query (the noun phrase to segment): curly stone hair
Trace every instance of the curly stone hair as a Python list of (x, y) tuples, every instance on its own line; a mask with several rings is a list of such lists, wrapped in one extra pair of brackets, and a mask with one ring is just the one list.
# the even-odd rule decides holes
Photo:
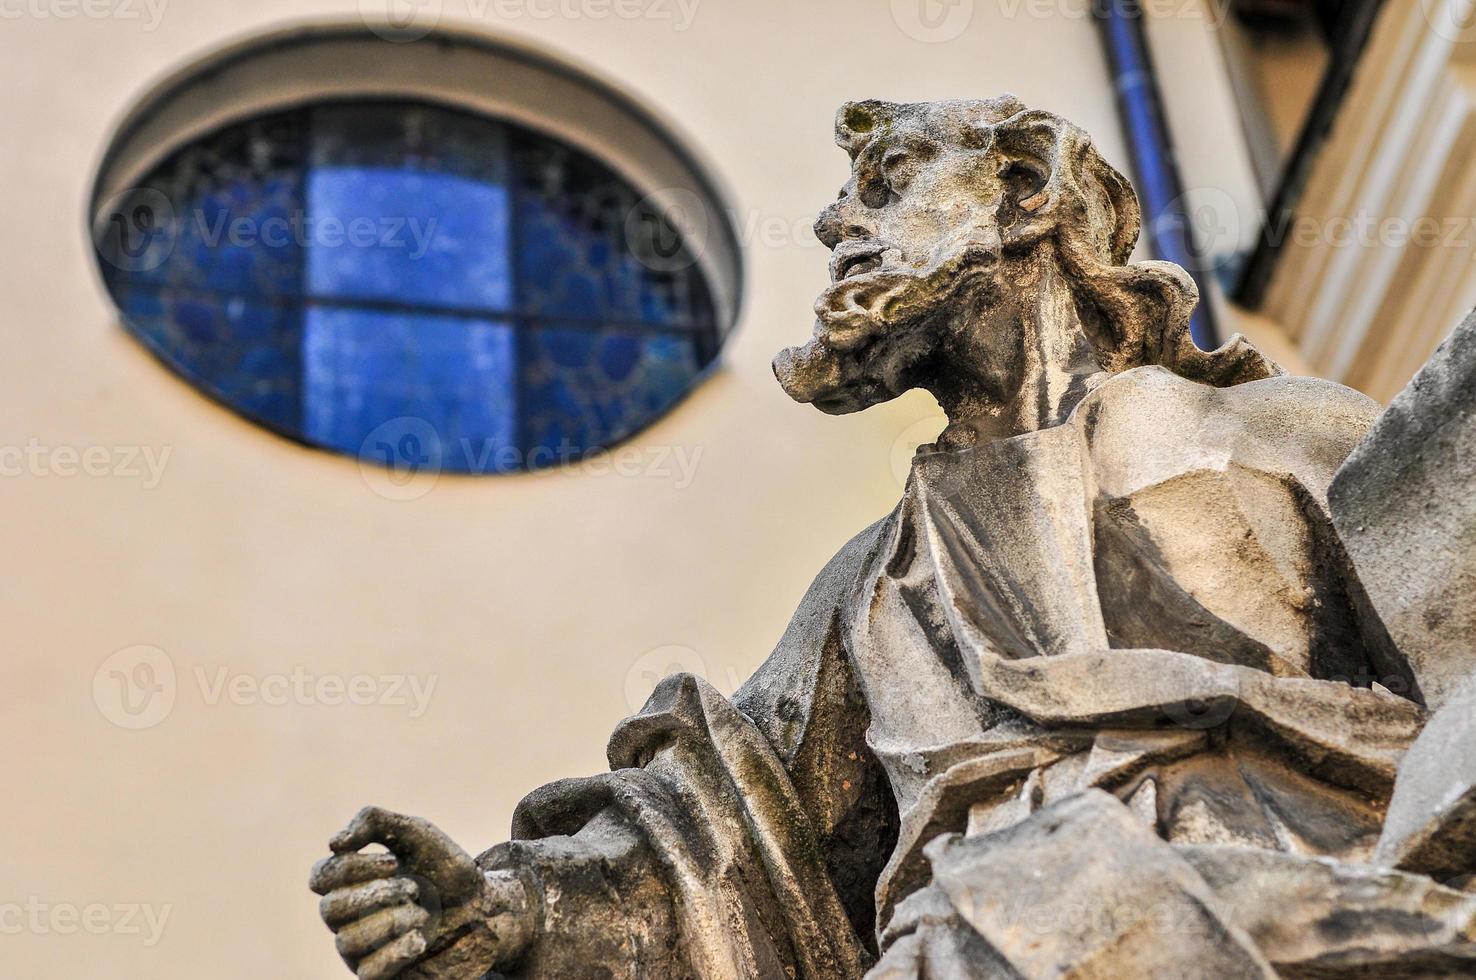
[(846, 104), (836, 115), (836, 142), (848, 151), (858, 171), (884, 152), (887, 136), (899, 116), (925, 112), (963, 122), (963, 132), (947, 134), (970, 148), (991, 147), (1005, 159), (1025, 161), (1045, 175), (1044, 185), (1019, 202), (1002, 234), (1006, 251), (1018, 253), (1046, 241), (1053, 242), (1064, 272), (1076, 287), (1079, 311), (1090, 343), (1103, 367), (1114, 373), (1145, 365), (1161, 365), (1188, 379), (1223, 387), (1282, 374), (1282, 370), (1238, 334), (1213, 352), (1197, 348), (1189, 333), (1190, 316), (1199, 299), (1194, 280), (1180, 266), (1164, 261), (1127, 262), (1141, 231), (1141, 212), (1137, 197), (1127, 180), (1100, 155), (1087, 132), (1051, 112), (1029, 109), (1011, 94), (991, 99), (908, 105), (871, 100)]

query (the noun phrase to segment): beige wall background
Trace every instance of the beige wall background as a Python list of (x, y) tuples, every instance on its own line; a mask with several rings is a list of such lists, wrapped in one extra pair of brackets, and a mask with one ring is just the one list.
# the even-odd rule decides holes
[[(115, 124), (156, 81), (220, 46), (306, 18), (357, 21), (360, 4), (338, 0), (7, 0), (0, 26), (0, 127), (8, 147), (0, 163), (8, 227), (0, 246), (6, 356), (0, 362), (0, 447), (39, 447), (41, 462), (0, 480), (0, 610), (7, 672), (0, 722), (8, 764), (0, 834), (0, 974), (11, 977), (226, 978), (345, 976), (304, 881), (330, 834), (368, 801), (430, 817), (474, 852), (505, 838), (515, 802), (538, 783), (602, 769), (604, 739), (670, 664), (699, 669), (729, 692), (766, 656), (814, 572), (852, 534), (892, 507), (912, 448), (942, 427), (935, 407), (922, 395), (839, 420), (789, 402), (769, 375), (771, 354), (807, 335), (827, 256), (807, 227), (845, 177), (846, 157), (830, 143), (832, 112), (847, 98), (918, 100), (1011, 92), (1087, 126), (1112, 162), (1127, 167), (1096, 34), (1081, 5), (983, 0), (955, 4), (691, 0), (689, 24), (673, 1), (634, 19), (595, 16), (591, 0), (556, 7), (444, 0), (444, 23), (527, 42), (611, 81), (682, 135), (727, 190), (744, 245), (747, 295), (721, 371), (670, 416), (631, 443), (648, 463), (669, 447), (698, 459), (691, 481), (647, 467), (635, 476), (577, 470), (498, 478), (444, 478), (415, 501), (376, 494), (354, 462), (289, 444), (237, 418), (165, 371), (120, 329), (94, 269), (82, 213), (95, 166)], [(128, 731), (103, 711), (118, 651), (139, 645), (160, 649), (174, 673), (172, 710), (152, 727)], [(277, 705), (243, 691), (292, 674), (336, 683), (391, 674), (434, 685), (427, 704), (327, 704), (316, 689)], [(67, 475), (66, 450), (108, 449), (110, 476)], [(158, 483), (123, 466), (132, 450), (168, 456)], [(962, 17), (929, 31), (919, 11)]]

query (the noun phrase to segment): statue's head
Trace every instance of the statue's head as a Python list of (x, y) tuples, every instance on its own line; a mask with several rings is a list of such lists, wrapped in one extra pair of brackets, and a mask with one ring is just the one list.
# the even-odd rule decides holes
[[(1154, 362), (1208, 383), (1227, 384), (1266, 376), (1277, 369), (1240, 342), (1208, 355), (1194, 347), (1186, 327), (1198, 295), (1191, 278), (1177, 266), (1159, 261), (1125, 265), (1138, 236), (1141, 212), (1128, 182), (1101, 157), (1084, 131), (1052, 113), (1028, 109), (1011, 95), (992, 99), (903, 104), (874, 101), (847, 103), (836, 114), (836, 140), (852, 158), (851, 177), (815, 223), (815, 233), (831, 251), (831, 283), (816, 301), (817, 324), (810, 342), (781, 352), (773, 367), (788, 394), (834, 414), (858, 411), (915, 387), (947, 387), (950, 369), (962, 357), (1009, 364), (1023, 338), (1012, 333), (1019, 304), (1049, 284), (1068, 286), (1086, 346), (1102, 370), (1117, 371)], [(998, 313), (997, 329), (987, 324), (992, 310)]]

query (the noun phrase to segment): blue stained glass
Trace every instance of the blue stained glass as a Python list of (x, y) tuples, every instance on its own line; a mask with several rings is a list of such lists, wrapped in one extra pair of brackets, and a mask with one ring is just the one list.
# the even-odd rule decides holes
[(295, 174), (271, 178), (257, 183), (237, 179), (226, 187), (199, 195), (184, 212), (178, 214), (179, 230), (174, 252), (164, 271), (166, 284), (175, 289), (200, 289), (245, 295), (279, 297), (296, 295), (300, 289), (301, 244), (297, 224), (302, 219), (301, 186)]
[(509, 458), (499, 450), (516, 446), (515, 359), (512, 328), (506, 324), (412, 314), (388, 313), (329, 307), (308, 310), (303, 338), (304, 386), (304, 434), (312, 441), (360, 453), (373, 432), (390, 421), (409, 418), (425, 422), (437, 437), (442, 468), (470, 473), (499, 465), (496, 460)]
[(324, 448), (398, 464), (434, 444), (436, 466), (453, 471), (490, 472), (558, 462), (625, 438), (671, 407), (700, 376), (719, 346), (712, 303), (701, 271), (679, 236), (612, 169), (571, 147), (531, 130), (449, 109), (414, 103), (332, 102), (237, 123), (182, 149), (100, 217), (98, 251), (106, 279), (128, 326), (165, 362), (193, 384), (252, 419)]
[(692, 339), (688, 336), (579, 326), (553, 326), (525, 331), (522, 339), (524, 372), (523, 409), (528, 445), (565, 455), (584, 452), (619, 441), (671, 407), (689, 389), (700, 369)]
[(595, 319), (620, 312), (609, 299), (604, 276), (587, 262), (579, 247), (578, 234), (567, 222), (536, 198), (524, 197), (518, 201), (519, 223), (519, 240), (517, 244), (517, 272), (520, 292), (524, 302), (548, 314)]
[(213, 397), (274, 428), (296, 434), (300, 425), (300, 311), (234, 297), (224, 300), (217, 297), (164, 294), (144, 289), (133, 289), (117, 294), (119, 305), (136, 333), (170, 366)]
[(642, 354), (642, 346), (639, 338), (628, 334), (621, 335), (608, 335), (600, 341), (598, 365), (600, 373), (613, 382), (620, 382), (629, 377), (632, 372), (640, 362)]
[[(302, 156), (297, 138), (297, 113), (253, 121), (224, 131), (213, 139), (186, 148), (148, 178), (143, 186), (125, 197), (108, 217), (109, 234), (99, 243), (105, 274), (116, 287), (149, 284), (174, 290), (223, 291), (256, 296), (294, 296), (300, 294), (301, 236), (297, 231), (305, 215), (302, 197)], [(138, 246), (146, 232), (154, 247), (144, 250)]]
[[(506, 311), (514, 304), (509, 248), (511, 215), (504, 128), (476, 118), (426, 110), (401, 114), (398, 125), (387, 125), (382, 113), (368, 107), (346, 106), (321, 108), (314, 113), (312, 164), (307, 191), (308, 209), (314, 220), (312, 247), (308, 249), (307, 286), (310, 295), (385, 299), (401, 304)], [(415, 155), (410, 149), (418, 140), (434, 143), (438, 156)], [(449, 153), (457, 144), (474, 144), (475, 152)], [(464, 174), (449, 168), (471, 160)]]
[(374, 298), (435, 306), (505, 311), (512, 307), (512, 281), (508, 251), (509, 203), (506, 187), (491, 187), (453, 176), (343, 167), (313, 172), (308, 189), (309, 206), (318, 223), (314, 245), (308, 252), (308, 289), (314, 295)]
[(518, 240), (516, 244), (518, 287), (525, 301), (550, 316), (668, 324), (689, 323), (711, 313), (706, 290), (693, 287), (700, 278), (695, 259), (669, 222), (609, 169), (565, 146), (526, 135), (512, 139), (511, 156), (517, 177)]

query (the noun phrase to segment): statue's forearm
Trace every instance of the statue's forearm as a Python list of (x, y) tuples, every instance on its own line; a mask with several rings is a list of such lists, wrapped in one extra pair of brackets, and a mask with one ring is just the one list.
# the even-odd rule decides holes
[(477, 862), (491, 878), (515, 879), (527, 898), (522, 922), (529, 933), (516, 958), (498, 967), (508, 977), (528, 978), (585, 976), (635, 977), (658, 976), (680, 978), (692, 975), (680, 949), (669, 891), (646, 842), (618, 814), (606, 810), (573, 835), (504, 843), (484, 853)]

